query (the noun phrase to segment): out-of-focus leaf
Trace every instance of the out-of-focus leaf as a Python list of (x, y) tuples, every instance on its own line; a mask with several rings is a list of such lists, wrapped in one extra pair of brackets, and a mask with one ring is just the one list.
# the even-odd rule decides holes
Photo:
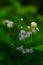
[(37, 7), (33, 6), (29, 6), (25, 7), (21, 7), (18, 11), (18, 13), (23, 14), (29, 13), (29, 14), (33, 15), (37, 13), (38, 9)]
[(2, 41), (8, 43), (12, 43), (12, 40), (10, 34), (6, 32), (3, 28), (0, 28), (0, 41)]
[(43, 16), (41, 15), (39, 15), (36, 17), (39, 22), (43, 22)]
[(39, 51), (43, 51), (43, 45), (38, 45), (40, 46), (32, 47), (35, 49)]

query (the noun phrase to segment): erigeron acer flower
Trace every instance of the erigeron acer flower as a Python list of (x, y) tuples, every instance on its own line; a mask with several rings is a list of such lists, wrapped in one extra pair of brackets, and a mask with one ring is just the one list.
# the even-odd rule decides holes
[(33, 29), (32, 28), (32, 32), (35, 33), (37, 31)]
[(30, 37), (30, 35), (33, 33), (30, 31), (28, 31), (25, 36), (25, 38)]
[(19, 40), (24, 40), (25, 36), (21, 34), (19, 38)]
[(8, 28), (12, 28), (13, 25), (8, 23), (7, 26)]
[(28, 53), (30, 52), (29, 49), (25, 49), (25, 52)]
[(21, 51), (24, 55), (26, 53), (24, 49), (21, 50)]
[(33, 53), (34, 52), (32, 48), (30, 48), (29, 51), (31, 53)]
[(37, 23), (35, 22), (31, 22), (31, 26), (33, 27), (37, 27)]
[(23, 40), (25, 37), (26, 31), (24, 30), (20, 30), (19, 36), (19, 40)]
[(32, 48), (28, 49), (22, 49), (21, 51), (23, 54), (32, 53), (34, 52)]
[(25, 38), (29, 37), (31, 36), (27, 34), (26, 33)]
[(12, 28), (14, 23), (11, 21), (10, 20), (7, 24), (7, 26), (8, 28)]
[(26, 31), (25, 30), (21, 30), (20, 33), (22, 34), (26, 34)]
[(20, 51), (20, 48), (18, 47), (17, 46), (16, 50)]
[(16, 50), (20, 51), (23, 50), (23, 46), (21, 45), (20, 47), (16, 47)]
[(14, 23), (11, 21), (7, 20), (3, 21), (5, 22), (8, 28), (14, 27), (13, 26)]

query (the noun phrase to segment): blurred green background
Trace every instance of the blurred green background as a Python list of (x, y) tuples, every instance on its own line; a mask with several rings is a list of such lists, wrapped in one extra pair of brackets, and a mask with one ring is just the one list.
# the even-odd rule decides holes
[[(0, 65), (43, 65), (43, 0), (0, 0)], [(23, 26), (23, 29), (27, 30), (26, 27), (27, 26), (33, 21), (35, 21), (38, 25), (40, 31), (35, 34), (32, 39), (33, 39), (31, 43), (30, 39), (24, 39), (23, 41), (19, 41), (18, 36), (20, 30), (20, 26), (18, 29), (18, 25), (21, 26)], [(25, 49), (26, 48), (33, 48), (34, 49), (34, 53), (25, 55), (26, 54), (22, 54), (22, 53), (17, 51), (16, 48), (17, 46), (21, 46), (19, 45), (23, 45)], [(4, 20), (10, 20), (14, 22), (14, 26), (11, 30), (11, 33), (4, 23)], [(23, 22), (19, 20), (21, 19), (19, 18), (23, 18), (24, 19)]]

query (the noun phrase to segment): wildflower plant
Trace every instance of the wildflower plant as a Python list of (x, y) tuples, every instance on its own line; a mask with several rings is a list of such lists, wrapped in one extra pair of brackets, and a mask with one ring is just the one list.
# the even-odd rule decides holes
[(31, 36), (31, 43), (32, 41), (32, 35), (38, 31), (39, 31), (39, 28), (36, 26), (38, 26), (36, 22), (31, 22), (30, 26), (27, 26), (28, 30), (28, 31), (21, 29), (19, 33), (19, 40), (24, 40), (26, 38), (30, 38)]
[[(28, 25), (27, 27), (28, 31), (24, 30), (23, 28), (22, 30), (23, 26), (21, 26), (21, 30), (19, 32), (18, 37), (19, 35), (19, 40), (22, 41), (26, 39), (27, 37), (28, 39), (31, 38), (31, 44), (32, 42), (32, 38), (33, 34), (37, 32), (38, 31), (39, 31), (38, 27), (36, 26), (38, 26), (36, 22), (31, 22), (29, 27)], [(22, 46), (18, 47), (16, 47), (16, 50), (20, 51), (24, 54), (29, 53), (33, 53), (34, 50), (32, 48), (28, 49), (30, 48), (26, 49)], [(14, 22), (7, 20), (4, 21), (4, 22), (9, 30), (11, 34), (12, 32), (12, 30), (11, 30), (14, 25), (15, 27)], [(23, 21), (23, 18), (21, 18), (21, 21)], [(11, 45), (13, 45), (12, 43)], [(15, 33), (16, 33), (16, 32), (15, 31)]]
[[(36, 1), (37, 3), (38, 1), (31, 0), (33, 1), (31, 2), (28, 0), (1, 0), (3, 1), (0, 0), (0, 65), (43, 65), (43, 12), (41, 10), (42, 10), (42, 6), (40, 10), (40, 7), (41, 6), (36, 5)], [(29, 1), (29, 5), (25, 5), (25, 3), (28, 3)], [(23, 5), (22, 3), (23, 1)], [(41, 11), (41, 13), (39, 12)]]

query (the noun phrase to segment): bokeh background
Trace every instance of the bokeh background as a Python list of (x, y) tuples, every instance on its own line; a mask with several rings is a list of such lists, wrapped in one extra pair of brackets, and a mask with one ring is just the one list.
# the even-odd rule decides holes
[[(0, 65), (43, 65), (43, 0), (0, 0)], [(38, 25), (40, 31), (35, 34), (32, 39), (32, 43), (30, 40), (31, 39), (25, 39), (22, 41), (21, 42), (18, 38), (18, 35), (20, 30), (20, 26), (18, 29), (18, 25), (21, 26), (23, 26), (23, 29), (27, 30), (26, 26), (30, 24), (32, 21), (35, 21)], [(16, 48), (17, 46), (21, 46), (19, 45), (23, 45), (25, 49), (26, 48), (33, 48), (34, 49), (34, 53), (25, 55), (26, 54), (22, 54), (22, 53), (17, 51)], [(4, 20), (10, 20), (14, 22), (14, 26), (11, 30), (11, 33), (4, 23)], [(25, 19), (22, 21), (20, 21), (20, 17), (21, 18)]]

